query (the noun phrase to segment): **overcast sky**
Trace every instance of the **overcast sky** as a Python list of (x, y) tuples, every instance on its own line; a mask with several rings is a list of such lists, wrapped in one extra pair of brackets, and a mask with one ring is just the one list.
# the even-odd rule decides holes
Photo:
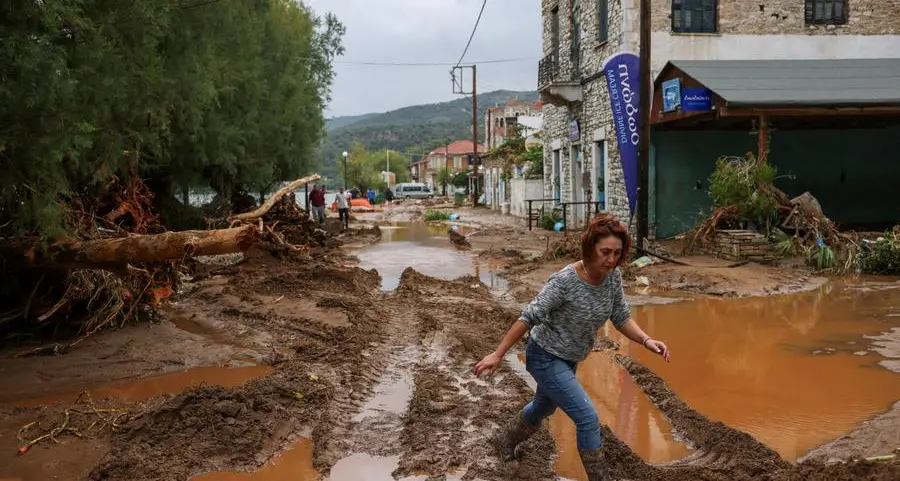
[[(344, 42), (346, 52), (335, 65), (337, 76), (333, 89), (333, 99), (326, 113), (327, 117), (387, 111), (410, 105), (438, 102), (454, 99), (450, 77), (450, 66), (373, 66), (353, 64), (357, 62), (397, 63), (456, 63), (464, 49), (481, 7), (482, 0), (302, 0), (320, 15), (330, 10), (348, 27)], [(528, 58), (520, 61), (478, 65), (478, 90), (483, 92), (501, 89), (520, 90), (535, 90), (537, 80), (537, 65), (541, 50), (540, 0), (488, 0), (483, 16), (463, 64), (481, 61)], [(471, 85), (467, 78), (466, 89)]]

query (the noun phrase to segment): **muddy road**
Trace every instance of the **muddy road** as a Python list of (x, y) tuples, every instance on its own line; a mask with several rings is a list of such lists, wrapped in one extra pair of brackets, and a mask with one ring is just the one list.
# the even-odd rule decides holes
[[(446, 226), (409, 225), (382, 216), (380, 230), (354, 231), (340, 240), (346, 247), (315, 250), (310, 257), (280, 258), (256, 249), (233, 265), (202, 268), (155, 323), (99, 334), (65, 356), (15, 357), (16, 349), (0, 355), (0, 480), (303, 480), (361, 481), (462, 479), (515, 480), (585, 479), (576, 457), (572, 422), (558, 414), (523, 447), (519, 463), (499, 464), (487, 438), (531, 397), (532, 386), (517, 352), (493, 378), (475, 379), (469, 371), (475, 361), (492, 350), (528, 298), (564, 259), (525, 260), (543, 253), (555, 234), (531, 234), (501, 218), (494, 224), (476, 219), (458, 226), (471, 242), (472, 250), (455, 250), (446, 237)], [(892, 439), (890, 406), (900, 398), (900, 376), (890, 370), (900, 355), (894, 334), (900, 330), (900, 285), (885, 283), (832, 284), (792, 296), (730, 300), (644, 288), (629, 292), (638, 322), (652, 335), (668, 341), (676, 355), (668, 366), (627, 344), (614, 332), (603, 332), (580, 374), (606, 425), (607, 456), (619, 480), (900, 480), (900, 462), (825, 462), (884, 454), (900, 445)], [(17, 457), (23, 443), (48, 433), (54, 434)], [(809, 452), (809, 460), (797, 465), (795, 459)], [(846, 434), (843, 445), (828, 442)], [(380, 235), (381, 242), (363, 248)]]

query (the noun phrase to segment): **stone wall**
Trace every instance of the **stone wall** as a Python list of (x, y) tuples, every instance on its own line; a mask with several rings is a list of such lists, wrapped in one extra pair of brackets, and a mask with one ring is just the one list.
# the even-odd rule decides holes
[(712, 255), (719, 258), (736, 261), (746, 260), (761, 263), (771, 263), (779, 258), (774, 244), (761, 234), (755, 231), (737, 230), (718, 230), (713, 241), (697, 249), (698, 253)]
[[(624, 28), (626, 18), (634, 8), (634, 0), (610, 0), (608, 8), (608, 41), (599, 42), (599, 20), (596, 0), (544, 0), (542, 4), (544, 24), (543, 46), (545, 55), (551, 54), (550, 11), (555, 7), (559, 7), (560, 45), (559, 57), (561, 78), (571, 78), (572, 66), (570, 54), (571, 34), (571, 14), (574, 1), (581, 1), (582, 48), (581, 53), (582, 74), (581, 78), (584, 90), (584, 102), (561, 107), (546, 104), (543, 108), (544, 168), (544, 197), (550, 199), (553, 195), (553, 151), (558, 150), (561, 157), (561, 197), (563, 201), (573, 201), (576, 197), (573, 188), (573, 175), (571, 161), (571, 148), (573, 144), (581, 151), (584, 169), (594, 180), (593, 163), (595, 142), (601, 140), (606, 141), (607, 186), (606, 197), (608, 210), (626, 220), (630, 216), (621, 165), (612, 126), (612, 114), (610, 109), (605, 77), (599, 75), (604, 61), (610, 56), (626, 47)], [(574, 120), (579, 122), (580, 140), (573, 142), (568, 139), (570, 122)], [(593, 183), (588, 186), (590, 193), (594, 191)]]
[[(718, 0), (718, 34), (753, 34), (757, 35), (794, 34), (822, 35), (843, 34), (877, 35), (900, 34), (900, 0), (851, 0), (847, 1), (849, 17), (847, 25), (805, 25), (805, 0)], [(669, 32), (671, 28), (671, 0), (651, 0), (653, 32)]]

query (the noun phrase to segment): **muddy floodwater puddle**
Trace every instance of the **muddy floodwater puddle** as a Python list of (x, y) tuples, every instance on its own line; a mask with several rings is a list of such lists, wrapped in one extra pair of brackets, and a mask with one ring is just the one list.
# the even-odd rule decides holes
[[(206, 366), (178, 372), (143, 378), (122, 380), (100, 387), (86, 390), (95, 400), (108, 397), (127, 402), (139, 402), (159, 395), (179, 393), (190, 387), (206, 384), (228, 387), (236, 387), (256, 378), (264, 376), (272, 372), (272, 368), (268, 366), (253, 365), (239, 367), (217, 366)], [(16, 406), (29, 407), (51, 404), (61, 402), (74, 402), (80, 393), (76, 392), (48, 396), (15, 403)]]
[[(401, 362), (391, 366), (379, 382), (373, 389), (374, 395), (365, 403), (360, 411), (354, 418), (353, 422), (359, 422), (367, 418), (386, 413), (399, 416), (404, 414), (412, 397), (414, 385), (412, 375), (409, 369)], [(405, 360), (416, 359), (419, 354), (417, 348), (411, 346), (404, 350), (400, 357)]]
[[(399, 466), (400, 456), (384, 457), (358, 453), (339, 460), (332, 468), (328, 477), (321, 477), (314, 468), (312, 460), (313, 442), (306, 438), (299, 440), (295, 445), (254, 472), (214, 472), (192, 477), (189, 481), (361, 481), (396, 481), (392, 473)], [(428, 476), (413, 476), (399, 479), (399, 481), (426, 481)], [(444, 480), (449, 481), (461, 481), (461, 475), (448, 474)]]
[[(900, 318), (888, 315), (900, 307), (900, 284), (888, 289), (883, 283), (871, 288), (864, 283), (836, 283), (806, 293), (762, 298), (726, 299), (699, 298), (690, 302), (634, 308), (635, 319), (651, 337), (666, 341), (672, 350), (672, 362), (668, 364), (610, 328), (609, 336), (621, 343), (620, 353), (630, 355), (662, 377), (685, 402), (708, 417), (749, 433), (790, 461), (856, 427), (864, 421), (890, 408), (900, 397), (900, 376), (889, 370), (900, 358)], [(649, 416), (635, 399), (645, 397), (618, 379), (620, 375), (598, 367), (591, 368), (589, 363), (579, 373), (592, 397), (601, 404), (633, 406), (600, 414), (615, 432), (645, 457), (648, 452), (628, 439), (632, 436), (650, 444), (652, 429), (634, 418)], [(632, 435), (615, 426), (634, 426)], [(860, 357), (861, 350), (870, 353)]]
[(468, 275), (476, 275), (486, 286), (499, 291), (505, 291), (508, 287), (506, 280), (499, 275), (500, 266), (474, 259), (471, 254), (456, 250), (450, 242), (447, 233), (448, 229), (447, 225), (433, 225), (421, 223), (411, 223), (403, 225), (380, 225), (382, 236), (380, 242), (362, 249), (356, 254), (360, 261), (360, 267), (367, 269), (376, 269), (382, 277), (381, 290), (392, 290), (396, 288), (403, 270), (411, 266), (418, 272), (432, 277), (449, 280)]

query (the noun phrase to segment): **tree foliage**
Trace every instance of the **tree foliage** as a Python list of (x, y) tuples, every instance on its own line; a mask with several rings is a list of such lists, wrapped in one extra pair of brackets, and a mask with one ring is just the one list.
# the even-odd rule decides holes
[[(397, 183), (410, 181), (410, 175), (406, 162), (406, 156), (398, 152), (385, 149), (372, 152), (368, 151), (361, 142), (356, 142), (348, 153), (346, 169), (347, 188), (357, 187), (363, 189), (373, 188), (380, 191), (386, 186), (382, 174), (387, 168), (387, 164), (390, 158), (390, 172), (395, 174)], [(344, 164), (341, 164), (339, 179), (331, 179), (330, 185), (344, 185)]]
[(318, 16), (303, 4), (292, 0), (128, 0), (9, 0), (0, 4), (0, 164), (0, 224), (7, 234), (57, 235), (67, 230), (66, 207), (73, 198), (96, 195), (115, 177), (143, 177), (158, 199), (170, 198), (176, 189), (207, 185), (226, 197), (237, 189), (263, 190), (279, 181), (292, 179), (317, 167), (313, 155), (320, 144), (325, 124), (323, 114), (333, 79), (332, 60), (342, 53), (343, 25), (332, 15)]
[(771, 219), (777, 215), (777, 209), (778, 201), (774, 192), (774, 182), (777, 172), (775, 167), (765, 162), (760, 162), (749, 152), (745, 157), (722, 157), (717, 159), (715, 168), (709, 180), (710, 184), (709, 195), (714, 207), (736, 206), (738, 215), (746, 219), (755, 221)]

